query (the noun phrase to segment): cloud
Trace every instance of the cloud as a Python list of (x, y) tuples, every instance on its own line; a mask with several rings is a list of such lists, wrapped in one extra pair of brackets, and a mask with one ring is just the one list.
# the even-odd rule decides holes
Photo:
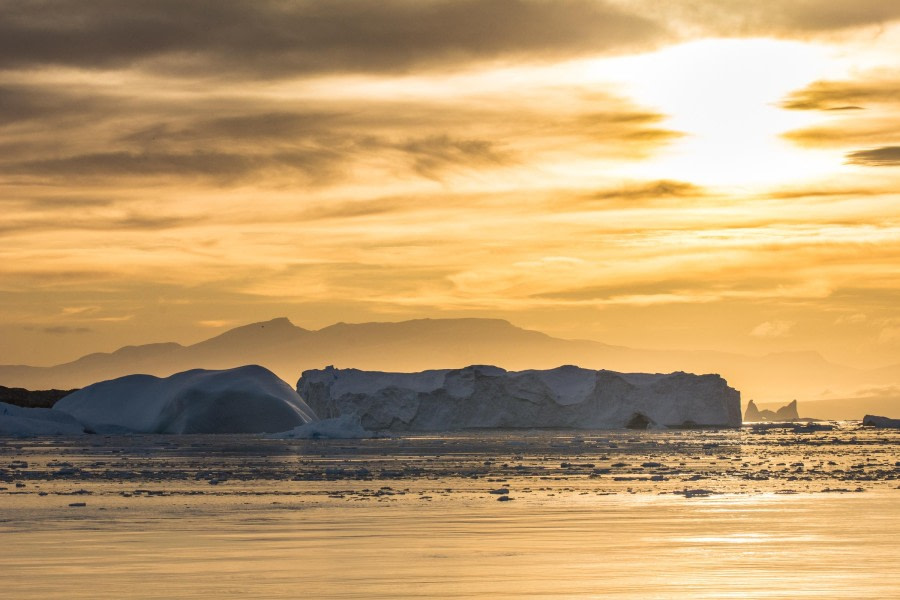
[(307, 183), (324, 182), (334, 176), (333, 168), (340, 157), (337, 153), (324, 149), (308, 149), (284, 151), (268, 154), (240, 153), (221, 151), (196, 150), (188, 152), (141, 152), (121, 151), (78, 154), (61, 158), (43, 159), (14, 163), (6, 168), (23, 175), (50, 177), (63, 177), (69, 179), (105, 179), (123, 177), (141, 177), (165, 180), (183, 177), (195, 178), (199, 177), (212, 179), (221, 184), (234, 183), (252, 176), (259, 177), (267, 171), (279, 171), (290, 174), (302, 175)]
[(806, 87), (791, 93), (779, 104), (782, 108), (793, 110), (860, 110), (871, 104), (896, 103), (900, 102), (900, 78), (888, 77), (878, 74), (866, 78), (848, 81), (834, 81), (822, 80), (811, 83)]
[(761, 338), (778, 338), (787, 336), (792, 330), (796, 323), (792, 321), (778, 320), (773, 321), (768, 321), (761, 323), (752, 329), (750, 333), (751, 336)]
[(886, 115), (879, 117), (852, 119), (843, 119), (824, 126), (811, 127), (787, 132), (782, 137), (802, 146), (811, 147), (830, 147), (845, 148), (849, 146), (864, 144), (890, 143), (900, 137), (900, 121), (895, 115)]
[(642, 15), (631, 13), (601, 1), (573, 0), (552, 3), (534, 0), (361, 0), (280, 2), (276, 0), (245, 2), (139, 0), (123, 3), (112, 0), (86, 0), (75, 5), (61, 0), (40, 2), (7, 2), (0, 28), (0, 69), (22, 69), (53, 65), (88, 69), (138, 66), (171, 74), (217, 77), (227, 73), (253, 78), (292, 77), (300, 74), (334, 72), (399, 72), (421, 66), (450, 66), (476, 61), (525, 57), (542, 61), (555, 57), (639, 47), (662, 37), (665, 28)]
[(852, 164), (866, 166), (900, 166), (900, 146), (888, 146), (872, 149), (855, 151), (847, 154), (847, 163)]
[(487, 140), (473, 139), (455, 139), (445, 134), (409, 140), (400, 144), (397, 148), (410, 156), (413, 170), (424, 177), (432, 179), (439, 179), (441, 174), (447, 169), (456, 166), (464, 166), (501, 165), (510, 163), (512, 159), (511, 154), (497, 148), (497, 144)]
[(85, 327), (55, 326), (42, 328), (42, 332), (55, 335), (61, 335), (80, 334), (89, 333), (93, 331), (92, 329)]
[(14, 124), (20, 125), (35, 120), (50, 120), (57, 122), (77, 116), (109, 109), (113, 103), (111, 99), (100, 97), (92, 97), (88, 95), (57, 89), (48, 90), (44, 86), (24, 84), (0, 84), (0, 128)]
[(767, 35), (781, 35), (826, 34), (859, 27), (881, 25), (900, 18), (900, 6), (895, 2), (886, 2), (882, 0), (756, 0), (749, 2), (742, 0), (623, 0), (619, 3), (634, 9), (642, 9), (671, 24), (673, 29), (695, 34), (699, 33), (727, 37), (743, 37)]
[[(120, 179), (153, 179), (164, 185), (175, 179), (202, 179), (222, 186), (250, 182), (271, 186), (319, 186), (351, 180), (359, 166), (371, 177), (373, 168), (394, 179), (416, 176), (441, 181), (445, 175), (510, 166), (527, 155), (533, 160), (541, 146), (574, 148), (576, 152), (632, 159), (643, 157), (680, 134), (658, 127), (663, 116), (609, 95), (595, 94), (587, 101), (564, 107), (541, 100), (514, 98), (503, 105), (467, 98), (383, 99), (352, 97), (337, 101), (317, 100), (300, 109), (285, 110), (281, 100), (264, 95), (222, 101), (215, 92), (176, 100), (164, 95), (128, 96), (119, 102), (98, 89), (93, 113), (86, 103), (74, 119), (58, 123), (52, 115), (34, 118), (33, 126), (8, 131), (4, 142), (20, 144), (19, 150), (0, 153), (0, 174), (33, 179), (57, 178), (114, 187)], [(49, 105), (63, 105), (70, 96), (91, 96), (90, 88), (61, 92), (53, 85), (34, 85), (28, 94), (46, 97)]]
[(203, 320), (197, 321), (197, 325), (206, 328), (220, 328), (228, 326), (234, 326), (238, 323), (234, 320), (228, 319), (222, 320)]
[[(828, 111), (837, 116), (826, 124), (790, 131), (784, 134), (785, 138), (803, 146), (844, 148), (866, 144), (890, 144), (900, 137), (900, 80), (895, 71), (864, 73), (852, 80), (832, 81), (817, 81), (788, 95), (779, 105), (787, 110)], [(869, 158), (865, 153), (858, 157), (854, 151), (847, 156), (851, 164), (868, 164)]]
[(645, 49), (699, 32), (729, 37), (829, 32), (889, 22), (900, 17), (898, 3), (881, 0), (717, 0), (567, 0), (561, 3), (538, 0), (315, 0), (238, 2), (158, 0), (85, 0), (76, 4), (63, 0), (27, 1), (3, 0), (0, 27), (0, 70), (30, 70), (58, 66), (89, 70), (137, 68), (175, 76), (221, 78), (271, 79), (330, 73), (403, 73), (422, 68), (453, 69), (487, 61), (546, 61), (577, 56)]
[(892, 326), (890, 327), (886, 327), (880, 331), (877, 340), (878, 344), (887, 344), (885, 345), (894, 344), (900, 342), (900, 326)]
[(836, 325), (846, 325), (857, 326), (865, 323), (868, 319), (867, 315), (863, 313), (854, 313), (849, 315), (843, 315), (837, 318), (834, 323)]
[(672, 180), (658, 180), (649, 182), (631, 183), (624, 185), (620, 188), (603, 190), (591, 195), (592, 199), (607, 201), (608, 200), (623, 200), (631, 202), (677, 198), (699, 197), (705, 194), (704, 188), (691, 183)]
[(155, 231), (174, 228), (194, 223), (193, 219), (171, 215), (146, 215), (142, 214), (114, 215), (99, 214), (82, 214), (77, 216), (71, 215), (64, 220), (39, 218), (18, 219), (9, 219), (0, 225), (0, 233), (13, 234), (20, 234), (26, 232), (58, 231), (62, 230), (71, 231), (114, 231), (118, 230), (133, 231)]

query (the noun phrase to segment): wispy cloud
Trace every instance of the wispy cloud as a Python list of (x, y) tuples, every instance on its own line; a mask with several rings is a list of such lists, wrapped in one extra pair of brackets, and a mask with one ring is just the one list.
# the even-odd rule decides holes
[(777, 338), (789, 335), (796, 324), (792, 321), (778, 320), (762, 322), (756, 326), (750, 331), (750, 335), (759, 338)]

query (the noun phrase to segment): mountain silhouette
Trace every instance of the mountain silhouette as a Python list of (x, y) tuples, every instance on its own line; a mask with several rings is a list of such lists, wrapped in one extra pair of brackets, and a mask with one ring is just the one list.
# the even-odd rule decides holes
[[(165, 376), (192, 368), (223, 369), (249, 364), (261, 364), (294, 385), (303, 370), (328, 366), (390, 371), (416, 371), (434, 368), (460, 368), (473, 364), (490, 364), (513, 370), (552, 368), (566, 364), (628, 372), (667, 372), (719, 373), (742, 392), (744, 403), (753, 398), (760, 402), (782, 402), (798, 397), (806, 410), (815, 413), (814, 400), (821, 397), (844, 398), (849, 407), (857, 390), (896, 387), (897, 393), (886, 400), (900, 405), (900, 367), (864, 371), (831, 363), (815, 352), (776, 353), (758, 357), (722, 352), (642, 350), (593, 341), (556, 338), (540, 332), (521, 328), (505, 320), (473, 318), (447, 319), (420, 319), (398, 322), (338, 323), (315, 331), (296, 326), (286, 318), (277, 319), (241, 326), (196, 344), (159, 343), (124, 347), (113, 352), (89, 354), (74, 361), (49, 367), (0, 366), (0, 385), (33, 389), (70, 389), (129, 374), (140, 373)], [(827, 415), (811, 414), (819, 417), (862, 418), (853, 410), (848, 412), (831, 402)]]

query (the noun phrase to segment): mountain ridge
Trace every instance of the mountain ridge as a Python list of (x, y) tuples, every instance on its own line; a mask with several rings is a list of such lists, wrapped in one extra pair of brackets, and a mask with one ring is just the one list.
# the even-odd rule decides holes
[(492, 364), (513, 370), (554, 368), (564, 364), (626, 372), (684, 372), (720, 374), (743, 393), (744, 402), (785, 402), (794, 398), (801, 398), (801, 406), (820, 398), (850, 398), (860, 389), (900, 385), (900, 369), (885, 368), (861, 370), (832, 363), (814, 351), (782, 352), (756, 357), (724, 352), (696, 350), (649, 350), (610, 345), (597, 341), (560, 339), (542, 332), (521, 328), (504, 319), (416, 319), (394, 322), (337, 323), (313, 331), (296, 326), (287, 318), (282, 317), (236, 327), (195, 344), (183, 345), (173, 342), (125, 346), (109, 353), (91, 353), (69, 362), (46, 367), (22, 365), (0, 365), (0, 385), (33, 389), (70, 389), (129, 374), (142, 373), (163, 376), (194, 368), (219, 369), (259, 363), (293, 385), (304, 370), (332, 366), (388, 371), (418, 371), (435, 368), (460, 368), (473, 364)]

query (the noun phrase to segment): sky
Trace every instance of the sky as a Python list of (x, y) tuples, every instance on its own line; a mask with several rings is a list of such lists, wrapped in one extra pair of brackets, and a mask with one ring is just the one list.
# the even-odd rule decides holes
[(0, 1), (0, 363), (52, 364), (128, 344), (162, 341), (195, 342), (241, 324), (285, 316), (304, 328), (319, 328), (335, 322), (393, 321), (425, 317), (496, 317), (555, 335), (641, 348), (722, 350), (750, 354), (812, 349), (844, 365), (879, 367), (900, 362), (900, 3), (884, 0), (467, 0), (215, 1)]

